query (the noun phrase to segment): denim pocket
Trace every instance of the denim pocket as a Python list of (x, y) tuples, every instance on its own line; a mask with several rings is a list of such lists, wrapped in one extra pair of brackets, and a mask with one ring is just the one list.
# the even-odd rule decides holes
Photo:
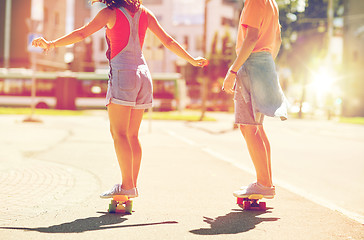
[(117, 72), (118, 86), (120, 90), (127, 91), (131, 91), (135, 89), (136, 87), (136, 71), (134, 70), (118, 70)]

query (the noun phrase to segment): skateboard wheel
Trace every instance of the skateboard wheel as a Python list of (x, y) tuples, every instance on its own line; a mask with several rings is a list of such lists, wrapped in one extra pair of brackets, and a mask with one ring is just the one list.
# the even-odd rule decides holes
[(116, 211), (119, 212), (125, 211), (125, 207), (123, 205), (119, 205), (116, 207)]
[(259, 209), (262, 210), (266, 210), (266, 202), (260, 202), (259, 205)]
[(109, 207), (108, 212), (111, 213), (115, 213), (116, 211), (116, 205), (113, 204), (109, 204)]
[(126, 202), (125, 205), (125, 211), (130, 214), (132, 213), (133, 201), (130, 201), (130, 200)]
[(249, 202), (244, 202), (243, 205), (243, 209), (245, 210), (249, 210), (251, 207), (251, 203)]
[(238, 205), (242, 205), (244, 201), (243, 198), (237, 198), (237, 203)]

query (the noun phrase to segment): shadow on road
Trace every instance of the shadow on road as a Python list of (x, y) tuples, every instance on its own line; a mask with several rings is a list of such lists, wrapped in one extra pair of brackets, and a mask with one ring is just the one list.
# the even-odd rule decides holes
[(206, 132), (212, 135), (219, 135), (238, 130), (239, 129), (235, 126), (233, 123), (231, 128), (226, 128), (218, 130), (215, 129), (205, 125), (199, 125), (194, 122), (186, 122), (185, 124), (187, 127), (202, 131)]
[[(80, 233), (90, 231), (123, 228), (148, 226), (166, 224), (176, 224), (179, 222), (173, 221), (169, 221), (153, 223), (134, 224), (128, 225), (117, 225), (126, 221), (127, 218), (122, 217), (126, 215), (118, 214), (106, 214), (99, 217), (92, 217), (83, 219), (79, 219), (72, 222), (46, 227), (33, 228), (19, 227), (0, 227), (0, 229), (16, 230), (33, 231), (44, 233)], [(113, 224), (115, 226), (109, 226)]]
[(246, 232), (255, 228), (259, 224), (263, 222), (270, 221), (276, 221), (280, 218), (262, 218), (256, 217), (267, 212), (261, 211), (245, 211), (238, 209), (233, 209), (232, 212), (224, 216), (220, 216), (215, 219), (206, 217), (204, 217), (204, 222), (210, 224), (210, 228), (202, 228), (189, 231), (192, 233), (198, 235), (211, 235), (230, 234), (234, 234)]

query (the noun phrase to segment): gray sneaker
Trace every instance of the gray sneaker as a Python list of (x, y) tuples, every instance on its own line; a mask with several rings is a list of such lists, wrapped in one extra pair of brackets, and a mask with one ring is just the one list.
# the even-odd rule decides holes
[(248, 197), (253, 194), (258, 194), (263, 195), (264, 198), (272, 199), (275, 195), (275, 187), (264, 187), (257, 183), (254, 183), (245, 188), (241, 188), (240, 190), (234, 192), (233, 195), (238, 198), (243, 198)]
[(111, 190), (105, 192), (100, 195), (100, 198), (111, 198), (115, 195), (124, 195), (129, 197), (130, 198), (134, 198), (138, 196), (138, 193), (136, 188), (135, 188), (128, 190), (122, 189), (122, 185), (120, 184), (115, 184)]
[(243, 186), (239, 189), (241, 190), (245, 190), (250, 187), (254, 184), (255, 184), (257, 183), (252, 183), (247, 186)]
[[(240, 190), (244, 190), (250, 187), (252, 185), (257, 183), (252, 183), (247, 186), (241, 186)], [(275, 186), (272, 187), (275, 189)]]

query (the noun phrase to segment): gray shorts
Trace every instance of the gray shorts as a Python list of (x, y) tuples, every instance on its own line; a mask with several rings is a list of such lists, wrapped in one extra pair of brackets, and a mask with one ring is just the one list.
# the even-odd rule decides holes
[(245, 100), (243, 96), (242, 90), (242, 86), (238, 80), (235, 87), (234, 101), (235, 123), (235, 124), (244, 125), (263, 125), (264, 115), (260, 113), (254, 113), (251, 101), (247, 102)]
[(113, 103), (126, 106), (130, 106), (136, 109), (147, 109), (152, 107), (153, 95), (153, 90), (152, 79), (149, 71), (147, 67), (141, 67), (136, 70), (112, 69), (110, 76), (108, 85), (108, 89), (106, 98), (107, 104)]

